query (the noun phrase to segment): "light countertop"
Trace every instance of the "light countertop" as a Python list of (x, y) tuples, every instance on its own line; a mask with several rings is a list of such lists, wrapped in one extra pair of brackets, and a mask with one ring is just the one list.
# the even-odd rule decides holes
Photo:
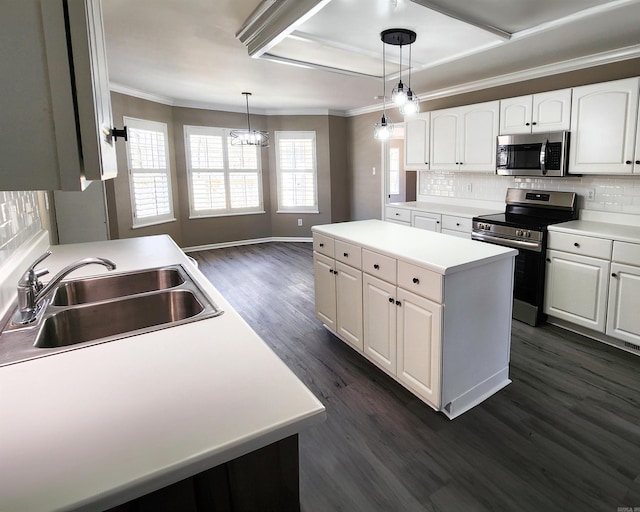
[[(132, 239), (52, 247), (53, 255), (44, 263), (53, 276), (61, 267), (81, 257), (98, 256), (114, 259), (121, 271), (180, 263), (186, 266), (201, 288), (225, 311), (221, 316), (20, 363), (0, 368), (0, 459), (3, 469), (0, 481), (0, 509), (4, 511), (98, 510), (111, 507), (228, 461), (296, 433), (325, 419), (325, 408), (246, 323), (189, 260), (167, 235)], [(69, 277), (104, 273), (102, 266), (86, 266)]]
[(366, 220), (314, 226), (312, 231), (359, 245), (370, 250), (393, 257), (397, 257), (441, 274), (446, 275), (505, 258), (513, 257), (517, 254), (517, 250), (483, 242), (475, 241), (377, 220)]
[(576, 220), (552, 225), (548, 227), (548, 231), (598, 237), (616, 241), (621, 241), (635, 243), (640, 243), (640, 225), (635, 226), (623, 224), (617, 224), (606, 222), (600, 222), (588, 220)]
[(493, 209), (482, 207), (463, 205), (452, 203), (442, 203), (415, 201), (410, 202), (405, 202), (389, 203), (385, 206), (405, 208), (413, 210), (431, 212), (461, 217), (472, 218), (478, 216), (498, 213), (502, 213), (505, 209)]

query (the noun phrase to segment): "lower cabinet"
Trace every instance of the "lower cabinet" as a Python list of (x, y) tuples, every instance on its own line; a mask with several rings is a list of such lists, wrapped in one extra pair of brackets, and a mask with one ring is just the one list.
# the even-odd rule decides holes
[[(453, 419), (478, 404), (509, 383), (508, 374), (514, 257), (479, 262), (464, 270), (438, 272), (430, 262), (385, 249), (390, 231), (387, 223), (380, 234), (368, 233), (374, 245), (357, 245), (353, 238), (329, 238), (326, 233), (345, 231), (351, 236), (354, 232), (349, 223), (313, 227), (316, 316), (330, 331), (434, 409)], [(436, 234), (405, 230), (399, 230), (394, 239), (399, 248), (410, 247), (421, 237), (438, 237), (431, 242), (459, 248), (460, 241)], [(364, 224), (378, 221), (360, 221)]]
[(640, 316), (638, 312), (638, 304), (640, 304), (640, 244), (614, 241), (613, 246), (613, 251), (609, 292), (606, 333), (611, 336), (633, 345), (635, 350), (640, 350)]
[(441, 230), (442, 215), (438, 213), (434, 213), (418, 211), (413, 211), (411, 214), (411, 224), (412, 226), (420, 229), (424, 229), (429, 231), (440, 232)]

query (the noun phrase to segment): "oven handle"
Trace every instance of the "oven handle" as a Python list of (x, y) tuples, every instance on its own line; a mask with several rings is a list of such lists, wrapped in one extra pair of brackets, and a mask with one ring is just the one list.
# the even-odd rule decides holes
[(542, 252), (542, 244), (537, 242), (532, 242), (508, 239), (474, 232), (472, 232), (472, 239), (509, 247), (531, 250), (537, 252)]
[(548, 140), (547, 138), (542, 144), (539, 157), (540, 169), (544, 177), (547, 173), (546, 164), (546, 160), (547, 148)]

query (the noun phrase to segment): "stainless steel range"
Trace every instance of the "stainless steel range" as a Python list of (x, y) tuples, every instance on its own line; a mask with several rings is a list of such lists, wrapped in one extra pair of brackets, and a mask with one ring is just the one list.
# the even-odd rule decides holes
[(509, 188), (506, 195), (506, 209), (504, 213), (480, 216), (473, 218), (472, 239), (518, 249), (520, 253), (516, 256), (514, 284), (513, 318), (536, 326), (543, 318), (543, 310), (546, 248), (547, 244), (547, 226), (553, 224), (578, 218), (576, 193), (537, 190), (515, 189)]

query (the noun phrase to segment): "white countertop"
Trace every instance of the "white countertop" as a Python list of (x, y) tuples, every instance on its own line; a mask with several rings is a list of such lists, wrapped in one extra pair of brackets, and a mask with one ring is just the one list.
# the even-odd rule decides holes
[(314, 226), (312, 231), (359, 245), (382, 254), (403, 259), (444, 275), (464, 270), (504, 258), (513, 257), (517, 254), (517, 250), (496, 245), (461, 238), (378, 220), (367, 220)]
[(502, 213), (505, 209), (490, 209), (479, 207), (455, 204), (456, 203), (438, 203), (414, 201), (410, 202), (403, 202), (389, 203), (385, 206), (405, 208), (414, 210), (432, 212), (462, 217), (472, 218), (478, 216), (498, 213)]
[[(113, 259), (121, 271), (180, 263), (186, 266), (202, 288), (225, 311), (222, 316), (16, 364), (0, 368), (0, 463), (3, 469), (0, 481), (0, 511), (100, 510), (119, 504), (285, 438), (325, 419), (325, 408), (233, 309), (166, 235), (133, 239), (52, 247), (53, 255), (45, 262), (52, 275), (66, 264), (85, 256), (99, 256)], [(69, 277), (103, 273), (102, 267), (92, 265), (81, 269)]]
[(551, 225), (547, 228), (550, 231), (605, 238), (605, 239), (635, 243), (640, 243), (640, 226), (627, 225), (593, 221), (587, 220), (576, 220), (572, 221)]

